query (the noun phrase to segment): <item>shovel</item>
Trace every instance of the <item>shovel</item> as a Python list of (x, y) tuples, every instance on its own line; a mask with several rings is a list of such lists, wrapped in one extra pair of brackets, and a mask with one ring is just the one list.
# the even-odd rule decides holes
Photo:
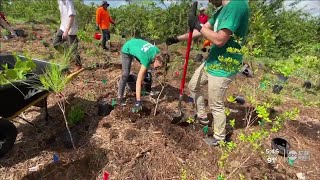
[[(193, 30), (191, 27), (189, 30), (189, 35), (188, 39), (186, 57), (183, 71), (183, 75), (181, 81), (180, 91), (178, 108), (178, 112), (172, 117), (171, 122), (172, 124), (176, 124), (180, 122), (184, 117), (184, 112), (183, 114), (181, 102), (183, 98), (184, 87), (185, 85), (185, 80), (187, 71), (189, 56), (191, 47)], [(194, 1), (192, 5), (190, 14), (191, 16), (195, 16), (196, 15), (197, 5), (197, 1)]]

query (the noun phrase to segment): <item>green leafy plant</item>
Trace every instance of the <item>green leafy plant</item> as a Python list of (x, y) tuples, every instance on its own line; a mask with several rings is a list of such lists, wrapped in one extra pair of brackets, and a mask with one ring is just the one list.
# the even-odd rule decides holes
[(81, 121), (83, 120), (85, 114), (84, 111), (83, 107), (80, 105), (75, 105), (73, 106), (72, 106), (69, 112), (67, 117), (68, 121), (71, 126), (77, 124)]
[(77, 34), (77, 36), (79, 39), (79, 40), (84, 42), (91, 43), (93, 41), (92, 37), (89, 36), (86, 31), (80, 30), (79, 30)]
[(232, 119), (232, 121), (231, 119), (229, 123), (232, 128), (235, 128), (235, 119)]
[(5, 69), (1, 71), (0, 72), (0, 85), (6, 84), (11, 82), (14, 81), (26, 79), (26, 74), (30, 73), (35, 69), (36, 65), (33, 60), (29, 57), (25, 56), (28, 57), (24, 61), (20, 59), (20, 57), (15, 54), (14, 55), (16, 62), (13, 68), (9, 68), (7, 64), (1, 66)]
[(185, 169), (181, 169), (181, 177), (180, 175), (181, 180), (187, 180), (187, 170)]
[(236, 97), (232, 96), (228, 96), (230, 97), (227, 97), (227, 101), (231, 103), (236, 103)]

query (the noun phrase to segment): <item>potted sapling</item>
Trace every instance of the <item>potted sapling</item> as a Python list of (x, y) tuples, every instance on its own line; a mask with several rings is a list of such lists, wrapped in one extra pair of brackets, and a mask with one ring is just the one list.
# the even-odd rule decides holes
[(280, 92), (283, 88), (283, 86), (288, 79), (290, 75), (294, 72), (294, 68), (288, 63), (282, 62), (277, 62), (276, 67), (275, 67), (277, 72), (279, 73), (277, 75), (278, 79), (278, 83), (273, 86), (273, 93), (277, 94), (281, 93)]

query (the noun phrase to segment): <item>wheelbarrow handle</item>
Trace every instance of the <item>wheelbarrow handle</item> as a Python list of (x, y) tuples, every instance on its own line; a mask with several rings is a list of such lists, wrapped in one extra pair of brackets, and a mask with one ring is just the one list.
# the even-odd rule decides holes
[(67, 80), (67, 84), (69, 82), (75, 77), (83, 71), (85, 70), (85, 68), (81, 68), (81, 69), (73, 73), (68, 75), (67, 78), (66, 82)]

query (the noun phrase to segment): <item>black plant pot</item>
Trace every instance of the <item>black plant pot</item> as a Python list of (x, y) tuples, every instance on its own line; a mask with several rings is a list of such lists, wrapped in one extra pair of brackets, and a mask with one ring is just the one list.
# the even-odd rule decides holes
[(194, 60), (196, 62), (202, 62), (203, 56), (202, 54), (197, 54)]
[(282, 74), (278, 74), (277, 76), (280, 81), (285, 82), (288, 80), (288, 77), (287, 77)]
[(278, 94), (280, 93), (283, 88), (283, 86), (279, 85), (274, 85), (273, 88), (273, 93)]
[(106, 116), (110, 114), (113, 109), (112, 104), (111, 106), (108, 102), (104, 101), (102, 101), (98, 103), (98, 115), (101, 116)]
[(235, 100), (237, 103), (241, 105), (245, 104), (245, 98), (242, 96), (239, 95), (235, 97), (236, 99)]
[(312, 87), (312, 83), (309, 81), (305, 81), (303, 85), (304, 88), (309, 89)]
[[(151, 92), (152, 82), (152, 76), (151, 72), (147, 72), (145, 76), (143, 85), (142, 89), (147, 92)], [(127, 86), (128, 86), (130, 91), (135, 92), (136, 88), (136, 84), (137, 76), (133, 74), (130, 74), (127, 81)]]
[(14, 30), (17, 36), (20, 37), (25, 37), (26, 36), (24, 30), (20, 29), (15, 29), (17, 30)]
[(253, 77), (253, 73), (252, 70), (246, 68), (246, 69), (243, 70), (242, 73), (244, 75), (247, 77)]
[(241, 71), (240, 69), (241, 73), (247, 77), (253, 77), (253, 71), (251, 70), (249, 65), (248, 64), (244, 64), (241, 69)]
[(151, 92), (152, 82), (152, 76), (151, 72), (147, 72), (144, 79), (143, 89), (147, 92)]
[(137, 79), (136, 75), (132, 74), (130, 74), (127, 80), (127, 86), (128, 86), (130, 91), (135, 92), (136, 86), (136, 77)]
[(271, 145), (272, 149), (278, 149), (279, 151), (279, 155), (286, 157), (287, 157), (288, 154), (290, 149), (290, 145), (288, 141), (282, 138), (274, 138), (273, 140), (272, 138)]

